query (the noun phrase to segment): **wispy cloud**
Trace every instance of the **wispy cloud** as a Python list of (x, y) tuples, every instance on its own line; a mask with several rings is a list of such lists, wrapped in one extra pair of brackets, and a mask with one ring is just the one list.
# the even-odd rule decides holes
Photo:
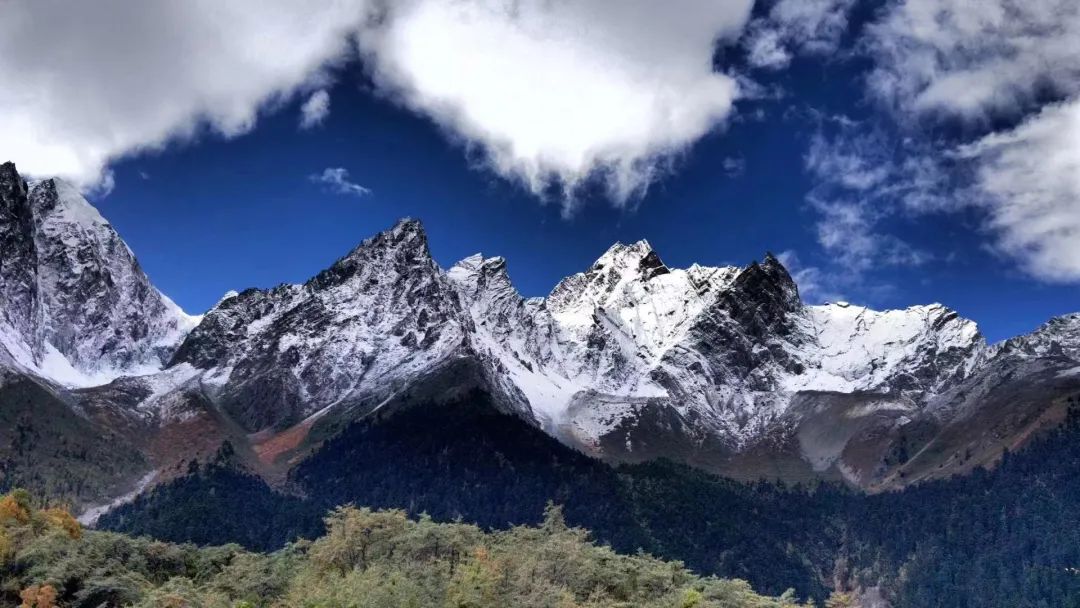
[(722, 159), (721, 164), (724, 171), (727, 176), (733, 178), (741, 176), (746, 172), (746, 162), (744, 157), (734, 157), (730, 156)]
[(819, 267), (805, 265), (795, 250), (788, 250), (776, 255), (798, 285), (801, 298), (808, 303), (814, 304), (845, 299), (842, 292), (838, 288), (838, 275), (829, 273)]
[(907, 0), (890, 4), (882, 19), (870, 26), (863, 44), (876, 65), (869, 79), (870, 92), (900, 112), (914, 114), (933, 113), (975, 121), (1026, 111), (1049, 93), (1068, 97), (1080, 93), (1080, 3), (1070, 0)]
[[(966, 211), (981, 219), (987, 248), (1015, 261), (1029, 276), (1049, 282), (1080, 281), (1080, 84), (1080, 5), (1070, 0), (989, 0), (975, 4), (962, 0), (908, 0), (891, 4), (868, 29), (860, 48), (875, 63), (867, 82), (870, 94), (887, 110), (874, 121), (891, 124), (884, 130), (871, 123), (827, 123), (812, 142), (806, 160), (807, 170), (819, 180), (809, 202), (819, 212), (818, 237), (824, 248), (852, 265), (868, 259), (886, 263), (919, 264), (930, 258), (887, 232), (884, 226), (894, 216), (919, 221), (934, 213)], [(961, 127), (967, 142), (942, 138), (930, 127), (942, 123)]]
[(301, 107), (300, 129), (310, 129), (321, 124), (329, 114), (330, 110), (330, 97), (328, 92), (324, 89), (320, 89), (312, 94)]
[(897, 152), (888, 137), (871, 126), (845, 119), (837, 120), (827, 119), (813, 138), (804, 160), (807, 171), (816, 179), (816, 185), (807, 198), (808, 205), (818, 214), (816, 229), (818, 243), (844, 267), (855, 273), (861, 273), (880, 267), (921, 265), (932, 259), (931, 254), (914, 247), (881, 227), (892, 217), (906, 211), (914, 211), (916, 202), (925, 200), (929, 187), (915, 169), (897, 161)]
[(754, 67), (777, 70), (788, 66), (796, 53), (823, 54), (836, 51), (848, 26), (848, 13), (855, 4), (855, 0), (778, 0), (772, 4), (766, 16), (755, 20), (750, 24), (744, 41), (749, 63)]
[(349, 172), (343, 168), (338, 167), (336, 168), (326, 168), (320, 173), (310, 175), (308, 179), (312, 182), (323, 185), (329, 191), (337, 194), (361, 197), (366, 196), (371, 194), (371, 190), (350, 180)]

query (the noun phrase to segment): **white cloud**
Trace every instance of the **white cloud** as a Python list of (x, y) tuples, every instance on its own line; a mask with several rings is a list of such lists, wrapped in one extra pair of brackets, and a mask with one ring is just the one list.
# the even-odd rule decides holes
[(116, 185), (114, 172), (110, 169), (106, 169), (101, 172), (98, 180), (90, 187), (86, 191), (86, 195), (92, 199), (102, 199), (108, 196), (114, 190)]
[(106, 181), (108, 164), (119, 157), (196, 135), (206, 127), (226, 137), (245, 132), (255, 123), (260, 110), (325, 80), (319, 68), (349, 52), (348, 35), (365, 19), (364, 1), (337, 0), (314, 5), (293, 0), (261, 1), (251, 0), (162, 2), (30, 0), (6, 0), (0, 26), (0, 159), (13, 161), (29, 175), (61, 175), (87, 188)]
[(893, 2), (883, 19), (869, 27), (865, 45), (877, 63), (869, 81), (872, 92), (902, 111), (916, 113), (937, 112), (979, 121), (998, 115), (1007, 115), (1026, 110), (1041, 94), (1052, 93), (1065, 96), (1080, 93), (1080, 4), (1074, 0), (904, 0)]
[(739, 91), (734, 79), (713, 69), (713, 54), (718, 39), (736, 39), (747, 21), (753, 0), (680, 0), (662, 3), (651, 0), (628, 0), (614, 4), (605, 0), (554, 0), (550, 1), (470, 0), (455, 2), (405, 0), (389, 4), (386, 14), (358, 37), (377, 84), (409, 108), (428, 116), (448, 132), (482, 151), (493, 171), (515, 179), (539, 195), (560, 189), (571, 202), (576, 191), (592, 179), (598, 179), (614, 202), (623, 203), (642, 193), (662, 172), (666, 161), (724, 122)]
[(294, 0), (250, 0), (170, 2), (7, 0), (0, 26), (0, 125), (0, 158), (11, 158), (29, 175), (62, 175), (88, 188), (103, 179), (111, 161), (209, 131), (228, 137), (249, 131), (262, 111), (275, 109), (299, 94), (310, 95), (302, 110), (301, 127), (316, 125), (328, 109), (328, 65), (345, 60), (354, 46), (360, 48), (380, 92), (433, 120), (451, 137), (482, 153), (490, 168), (544, 196), (559, 192), (570, 202), (586, 183), (600, 183), (618, 205), (640, 195), (684, 149), (725, 122), (740, 89), (733, 77), (713, 69), (715, 44), (740, 37), (754, 0), (677, 0), (673, 2), (584, 0), (336, 0), (315, 5)]
[(300, 125), (301, 129), (310, 129), (322, 123), (329, 114), (330, 110), (330, 97), (328, 92), (324, 88), (314, 92), (301, 107), (301, 114)]
[(856, 0), (779, 0), (772, 5), (766, 17), (754, 21), (749, 28), (745, 41), (749, 63), (756, 67), (771, 69), (781, 69), (788, 66), (795, 53), (823, 54), (836, 51), (848, 26), (848, 15)]
[(804, 159), (806, 168), (824, 182), (837, 185), (853, 191), (863, 192), (879, 187), (891, 177), (891, 159), (888, 154), (889, 147), (886, 139), (879, 133), (872, 131), (858, 135), (851, 134), (852, 129), (842, 129), (845, 133), (836, 139), (829, 139), (820, 132), (814, 135)]
[(330, 191), (337, 194), (348, 195), (362, 197), (371, 194), (371, 190), (350, 180), (349, 172), (345, 168), (325, 168), (322, 173), (309, 175), (309, 181), (324, 185)]
[(1012, 130), (989, 135), (960, 149), (960, 155), (976, 164), (975, 186), (987, 197), (982, 201), (989, 215), (988, 224), (996, 236), (996, 248), (1019, 261), (1028, 272), (1039, 278), (1050, 281), (1080, 281), (1080, 99), (1067, 103), (1050, 106)]
[[(869, 92), (885, 104), (900, 134), (875, 139), (852, 129), (824, 145), (811, 148), (807, 164), (825, 185), (842, 191), (823, 200), (842, 202), (819, 207), (823, 223), (837, 227), (821, 231), (822, 244), (842, 242), (844, 231), (880, 236), (881, 218), (897, 215), (918, 219), (929, 213), (966, 211), (979, 213), (991, 248), (1017, 262), (1024, 271), (1042, 281), (1080, 281), (1080, 111), (1080, 4), (1074, 0), (894, 0), (867, 31), (861, 47), (876, 63), (867, 80)], [(971, 143), (959, 146), (928, 127), (927, 117), (958, 129)], [(848, 238), (854, 252), (871, 242)], [(1066, 101), (1047, 106), (1047, 98)]]

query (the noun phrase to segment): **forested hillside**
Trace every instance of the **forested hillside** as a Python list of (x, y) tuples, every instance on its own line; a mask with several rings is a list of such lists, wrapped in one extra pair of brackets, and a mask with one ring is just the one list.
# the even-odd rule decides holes
[[(36, 508), (28, 493), (17, 491), (0, 498), (0, 603), (31, 608), (130, 606), (138, 608), (505, 608), (509, 607), (594, 608), (794, 608), (801, 605), (790, 592), (774, 599), (758, 595), (743, 581), (697, 576), (678, 562), (667, 562), (642, 554), (627, 556), (590, 542), (587, 530), (568, 527), (558, 506), (547, 507), (541, 525), (490, 533), (467, 523), (435, 523), (429, 518), (411, 519), (401, 510), (378, 511), (349, 507), (336, 509), (325, 518), (326, 534), (314, 541), (300, 540), (270, 554), (251, 553), (236, 545), (200, 548), (105, 532), (84, 532), (70, 514), (59, 508)], [(845, 606), (847, 598), (837, 594), (830, 605)]]
[(437, 521), (465, 520), (490, 530), (537, 523), (549, 498), (564, 505), (568, 523), (593, 530), (597, 539), (627, 554), (639, 548), (664, 558), (681, 560), (697, 572), (745, 579), (764, 592), (776, 595), (793, 586), (799, 596), (824, 600), (833, 590), (882, 592), (896, 607), (1001, 607), (1080, 606), (1080, 416), (1073, 412), (1061, 428), (1040, 438), (990, 471), (920, 485), (905, 491), (868, 496), (829, 483), (810, 488), (761, 483), (740, 484), (665, 461), (611, 468), (578, 454), (510, 417), (463, 403), (436, 413), (420, 407), (379, 422), (357, 424), (302, 466), (292, 482), (311, 496), (328, 497), (322, 501), (274, 492), (260, 480), (234, 470), (227, 458), (164, 486), (105, 517), (103, 526), (161, 537), (205, 543), (241, 542), (252, 548), (277, 549), (298, 535), (310, 537), (322, 533), (321, 513), (337, 504), (352, 503), (377, 508), (401, 508), (412, 514), (428, 513)]

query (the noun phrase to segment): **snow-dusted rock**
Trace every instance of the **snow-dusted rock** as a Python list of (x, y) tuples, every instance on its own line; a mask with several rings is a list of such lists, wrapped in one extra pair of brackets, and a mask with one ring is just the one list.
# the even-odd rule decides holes
[(243, 426), (251, 431), (289, 425), (328, 407), (378, 402), (459, 355), (471, 330), (456, 293), (441, 269), (432, 261), (423, 229), (415, 220), (403, 220), (391, 229), (363, 242), (356, 249), (304, 284), (284, 285), (268, 290), (250, 289), (222, 300), (191, 333), (173, 358), (173, 364), (187, 363), (204, 371), (206, 390)]
[(447, 273), (459, 290), (474, 323), (476, 349), (499, 361), (510, 384), (519, 391), (549, 431), (590, 447), (621, 425), (634, 422), (645, 404), (670, 409), (702, 436), (712, 436), (736, 450), (752, 443), (783, 417), (794, 395), (809, 391), (902, 393), (913, 399), (923, 397), (967, 376), (985, 355), (986, 346), (975, 326), (939, 304), (881, 313), (853, 305), (803, 306), (792, 278), (773, 255), (744, 267), (671, 269), (645, 241), (629, 245), (615, 244), (586, 271), (564, 279), (546, 299), (524, 300), (511, 286), (503, 259), (473, 256), (458, 263)]
[[(107, 386), (75, 392), (74, 402), (146, 434), (145, 429), (189, 428), (194, 436), (252, 442), (262, 459), (318, 443), (307, 434), (316, 423), (327, 423), (317, 437), (388, 405), (480, 388), (493, 394), (496, 402), (569, 444), (614, 460), (670, 456), (724, 470), (717, 459), (795, 449), (808, 471), (835, 472), (864, 487), (900, 477), (937, 474), (940, 455), (967, 441), (989, 457), (999, 447), (981, 438), (1031, 432), (1045, 402), (1080, 381), (1080, 314), (1054, 319), (1034, 333), (988, 347), (974, 324), (939, 304), (879, 312), (847, 302), (805, 306), (789, 273), (773, 255), (743, 267), (668, 267), (646, 241), (614, 245), (586, 270), (565, 278), (545, 298), (525, 298), (513, 287), (504, 259), (474, 254), (444, 271), (432, 259), (422, 225), (408, 219), (375, 236), (305, 283), (227, 293), (199, 323), (154, 289), (115, 230), (73, 188), (53, 179), (28, 186), (10, 164), (0, 169), (0, 368), (27, 371), (66, 385), (88, 385), (131, 375)], [(1008, 404), (1023, 402), (1024, 416), (1011, 416)], [(909, 465), (904, 458), (921, 445)], [(209, 438), (200, 449), (213, 452)]]
[(5, 358), (30, 371), (66, 386), (86, 386), (104, 383), (119, 376), (149, 373), (160, 369), (189, 330), (197, 324), (199, 318), (189, 316), (151, 284), (130, 250), (113, 228), (73, 186), (55, 178), (28, 185), (18, 174), (12, 163), (0, 165), (0, 296), (3, 310), (0, 320), (0, 350)]

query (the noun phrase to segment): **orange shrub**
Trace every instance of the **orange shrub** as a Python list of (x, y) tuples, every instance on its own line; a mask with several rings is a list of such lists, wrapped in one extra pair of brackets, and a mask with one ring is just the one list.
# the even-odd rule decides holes
[(22, 524), (30, 522), (30, 514), (29, 510), (11, 495), (7, 495), (0, 499), (0, 524), (9, 523), (13, 521)]
[(66, 510), (62, 508), (48, 508), (41, 511), (40, 513), (44, 520), (51, 526), (62, 529), (71, 539), (79, 539), (82, 535), (82, 528), (78, 521)]

